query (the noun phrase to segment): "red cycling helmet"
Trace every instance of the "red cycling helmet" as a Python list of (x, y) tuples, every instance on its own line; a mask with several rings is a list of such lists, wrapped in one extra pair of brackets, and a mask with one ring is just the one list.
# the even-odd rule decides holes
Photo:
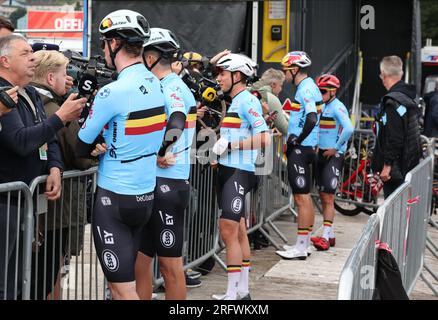
[(316, 79), (316, 83), (318, 87), (319, 88), (334, 88), (339, 89), (340, 87), (340, 81), (335, 75), (325, 74), (320, 76)]

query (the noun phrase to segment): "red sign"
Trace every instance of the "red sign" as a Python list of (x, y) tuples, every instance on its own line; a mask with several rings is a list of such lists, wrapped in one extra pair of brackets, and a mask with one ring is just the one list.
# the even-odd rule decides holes
[[(28, 29), (39, 29), (62, 30), (81, 30), (83, 27), (83, 12), (68, 12), (34, 11), (28, 11)], [(82, 38), (82, 32), (65, 32), (61, 33), (57, 32), (51, 33), (28, 33), (27, 37), (42, 38), (40, 37), (63, 38)]]

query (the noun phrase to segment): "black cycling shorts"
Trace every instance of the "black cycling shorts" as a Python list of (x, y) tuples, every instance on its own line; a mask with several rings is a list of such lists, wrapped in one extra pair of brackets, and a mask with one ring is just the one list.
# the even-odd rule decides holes
[(219, 165), (218, 170), (218, 201), (219, 207), (222, 211), (220, 218), (240, 222), (241, 218), (245, 218), (245, 195), (253, 189), (257, 184), (257, 176), (252, 172), (229, 167), (225, 166)]
[(288, 178), (293, 194), (309, 194), (312, 185), (311, 172), (310, 167), (313, 163), (316, 157), (316, 153), (313, 147), (297, 146), (288, 152), (288, 160), (287, 164), (288, 172)]
[(135, 263), (140, 243), (142, 228), (149, 220), (152, 211), (154, 195), (152, 192), (135, 196), (131, 195), (122, 195), (111, 192), (102, 188), (98, 188), (95, 201), (92, 222), (92, 226), (93, 236), (97, 254), (106, 278), (110, 282), (130, 282), (135, 280)]
[(341, 154), (337, 154), (333, 156), (328, 159), (323, 156), (324, 150), (319, 150), (316, 163), (316, 183), (319, 191), (330, 194), (335, 194), (337, 187), (343, 163), (344, 156)]
[(157, 255), (161, 257), (182, 257), (184, 229), (184, 214), (190, 199), (190, 183), (186, 180), (157, 177), (157, 182), (154, 194), (155, 196), (153, 210), (151, 218), (143, 230), (140, 248), (140, 252), (150, 257)]

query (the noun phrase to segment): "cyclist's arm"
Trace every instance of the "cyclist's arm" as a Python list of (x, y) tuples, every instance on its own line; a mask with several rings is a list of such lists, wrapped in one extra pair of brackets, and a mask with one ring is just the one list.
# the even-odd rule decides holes
[(352, 123), (348, 115), (348, 112), (344, 105), (339, 105), (335, 110), (334, 114), (337, 121), (341, 124), (342, 128), (342, 132), (336, 144), (335, 149), (339, 151), (349, 140), (352, 134), (353, 134), (354, 128)]
[(187, 110), (184, 102), (183, 97), (180, 93), (181, 89), (176, 86), (171, 86), (164, 89), (165, 104), (166, 114), (169, 116), (166, 127), (162, 144), (158, 152), (159, 157), (163, 157), (170, 146), (171, 147), (180, 137), (184, 129), (186, 120)]
[(91, 111), (89, 114), (83, 126), (78, 134), (78, 138), (75, 149), (76, 156), (82, 158), (90, 158), (92, 152), (98, 143), (103, 143), (104, 139), (101, 135), (102, 130), (107, 123), (117, 114), (117, 107), (121, 107), (119, 103), (115, 93), (110, 93), (110, 95), (100, 95), (98, 91)]
[(307, 138), (317, 124), (317, 113), (315, 112), (311, 112), (306, 115), (306, 118), (303, 129), (301, 133), (297, 138), (297, 143), (300, 144)]
[(171, 147), (180, 137), (184, 129), (186, 120), (186, 115), (182, 112), (176, 111), (178, 112), (173, 112), (167, 121), (166, 129), (165, 132), (162, 144), (158, 152), (158, 156), (163, 157), (170, 146)]
[(302, 100), (304, 107), (306, 117), (302, 132), (296, 139), (297, 144), (301, 144), (310, 134), (316, 125), (318, 120), (317, 116), (317, 112), (316, 103), (314, 98), (311, 93), (307, 89), (304, 93)]

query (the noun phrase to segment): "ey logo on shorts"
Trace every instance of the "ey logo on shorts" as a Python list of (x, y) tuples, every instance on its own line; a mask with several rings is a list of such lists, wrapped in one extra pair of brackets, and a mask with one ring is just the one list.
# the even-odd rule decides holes
[(162, 246), (166, 248), (170, 248), (174, 246), (175, 242), (175, 234), (170, 230), (166, 229), (161, 232), (160, 239)]
[(118, 258), (115, 254), (115, 253), (110, 250), (104, 250), (102, 253), (102, 259), (105, 266), (110, 272), (115, 272), (118, 270), (119, 266), (119, 262)]
[(242, 198), (238, 197), (235, 197), (232, 202), (231, 204), (231, 208), (234, 213), (239, 214), (241, 211), (243, 206), (243, 202)]
[(298, 176), (296, 179), (296, 183), (299, 188), (304, 188), (306, 184), (306, 181), (304, 177), (302, 176)]

